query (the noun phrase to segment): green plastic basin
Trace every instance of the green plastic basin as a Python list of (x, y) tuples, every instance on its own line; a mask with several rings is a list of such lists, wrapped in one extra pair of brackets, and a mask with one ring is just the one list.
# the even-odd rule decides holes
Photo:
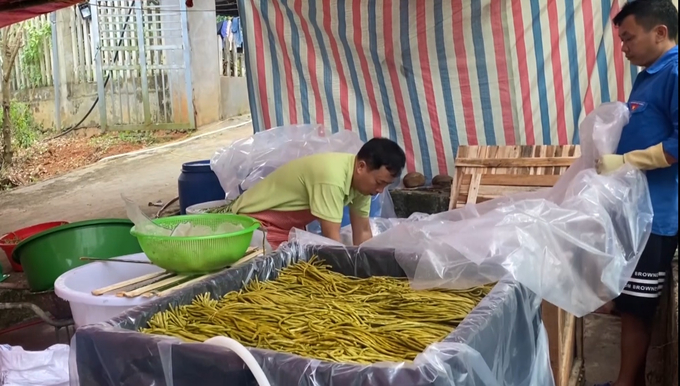
[(17, 245), (11, 258), (22, 264), (29, 287), (33, 291), (44, 291), (52, 289), (55, 281), (60, 275), (72, 269), (88, 263), (80, 260), (81, 257), (108, 258), (143, 252), (136, 238), (129, 233), (134, 224), (128, 219), (100, 219), (73, 223), (53, 228), (30, 237), (24, 240)]
[(260, 227), (260, 223), (253, 218), (244, 215), (228, 214), (197, 214), (166, 217), (153, 220), (159, 226), (172, 229), (183, 223), (210, 227), (214, 230), (222, 224), (237, 224), (243, 226), (241, 230), (233, 232), (206, 236), (188, 237), (146, 235), (139, 232), (134, 228), (130, 231), (138, 240), (144, 252), (150, 261), (163, 269), (177, 273), (188, 274), (204, 273), (220, 270), (229, 266), (243, 257), (251, 242), (254, 231)]

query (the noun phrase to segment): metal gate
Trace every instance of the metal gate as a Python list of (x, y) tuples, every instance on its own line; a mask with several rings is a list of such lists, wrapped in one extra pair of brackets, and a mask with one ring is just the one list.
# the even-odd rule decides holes
[(184, 0), (89, 0), (92, 13), (92, 39), (94, 47), (101, 128), (107, 130), (182, 130), (195, 129), (186, 6)]

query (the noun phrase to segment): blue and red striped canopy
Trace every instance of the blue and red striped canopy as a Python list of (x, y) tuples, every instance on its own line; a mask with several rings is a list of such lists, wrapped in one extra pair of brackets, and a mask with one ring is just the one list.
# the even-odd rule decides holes
[(620, 42), (611, 20), (626, 0), (238, 0), (245, 35), (249, 93), (255, 131), (293, 123), (320, 123), (335, 131), (344, 129), (356, 131), (363, 140), (381, 135), (398, 141), (408, 152), (408, 171), (419, 170), (428, 176), (451, 173), (458, 145), (568, 144), (578, 142), (576, 127), (580, 120), (602, 102), (625, 99), (637, 72), (625, 59), (619, 49)]

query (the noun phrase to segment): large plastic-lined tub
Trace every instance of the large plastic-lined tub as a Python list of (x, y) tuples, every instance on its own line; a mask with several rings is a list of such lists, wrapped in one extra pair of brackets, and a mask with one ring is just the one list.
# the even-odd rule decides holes
[[(239, 357), (223, 348), (199, 343), (184, 343), (175, 338), (142, 334), (135, 330), (146, 325), (152, 315), (171, 307), (190, 303), (195, 296), (208, 292), (215, 298), (240, 288), (252, 279), (269, 280), (276, 278), (278, 269), (316, 255), (338, 272), (361, 277), (378, 276), (405, 277), (404, 273), (392, 250), (375, 250), (335, 247), (301, 246), (291, 244), (273, 254), (255, 260), (248, 264), (225, 271), (177, 292), (173, 295), (132, 309), (110, 321), (78, 329), (72, 342), (71, 370), (72, 384), (112, 386), (163, 385), (177, 386), (257, 385), (251, 373)], [(547, 341), (540, 315), (540, 299), (515, 281), (503, 280), (497, 284), (487, 297), (468, 315), (458, 328), (441, 342), (431, 345), (411, 363), (384, 363), (367, 366), (326, 362), (269, 350), (249, 349), (273, 385), (335, 386), (468, 385), (553, 385), (548, 356)]]

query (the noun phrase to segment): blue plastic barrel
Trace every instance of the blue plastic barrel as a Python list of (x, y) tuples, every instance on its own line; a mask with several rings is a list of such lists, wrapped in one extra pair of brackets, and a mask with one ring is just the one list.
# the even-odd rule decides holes
[(186, 208), (193, 205), (210, 201), (221, 200), (225, 199), (225, 193), (221, 186), (217, 177), (211, 168), (209, 159), (184, 163), (178, 181), (178, 190), (180, 209), (180, 214), (186, 214)]

